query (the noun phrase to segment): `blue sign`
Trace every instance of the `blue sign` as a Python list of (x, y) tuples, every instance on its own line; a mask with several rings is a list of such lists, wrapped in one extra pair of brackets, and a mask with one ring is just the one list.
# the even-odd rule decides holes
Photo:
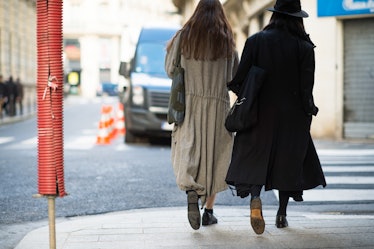
[(318, 17), (329, 16), (340, 16), (353, 15), (370, 14), (374, 14), (374, 0), (318, 0)]

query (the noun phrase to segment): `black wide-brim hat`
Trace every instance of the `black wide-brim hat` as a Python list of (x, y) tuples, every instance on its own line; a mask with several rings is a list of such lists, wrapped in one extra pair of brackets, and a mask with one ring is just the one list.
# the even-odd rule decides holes
[(270, 11), (288, 15), (296, 17), (306, 18), (309, 17), (308, 13), (301, 9), (301, 5), (300, 0), (277, 0), (275, 5), (276, 6), (266, 9)]

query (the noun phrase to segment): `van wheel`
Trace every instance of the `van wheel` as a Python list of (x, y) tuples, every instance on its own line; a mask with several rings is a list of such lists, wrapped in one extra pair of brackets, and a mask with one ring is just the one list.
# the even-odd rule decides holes
[(131, 131), (130, 133), (127, 129), (125, 136), (125, 143), (135, 143), (137, 138)]

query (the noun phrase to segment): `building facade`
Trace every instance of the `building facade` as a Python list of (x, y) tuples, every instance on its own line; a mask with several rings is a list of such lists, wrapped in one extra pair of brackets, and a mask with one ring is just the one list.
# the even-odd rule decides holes
[[(316, 103), (320, 110), (318, 116), (314, 118), (312, 129), (313, 136), (320, 138), (349, 139), (374, 139), (374, 89), (374, 2), (370, 0), (362, 0), (358, 1), (352, 0), (301, 0), (302, 7), (309, 13), (310, 17), (303, 20), (306, 28), (316, 46), (316, 68), (314, 94)], [(275, 4), (275, 0), (228, 0), (223, 3), (227, 15), (234, 31), (237, 44), (238, 51), (241, 52), (247, 37), (259, 31), (269, 22), (272, 13), (265, 9)], [(174, 4), (179, 8), (179, 12), (186, 16), (182, 20), (188, 19), (199, 0), (191, 0), (187, 1), (173, 0)]]
[(21, 78), (25, 83), (31, 84), (35, 84), (36, 70), (36, 10), (35, 1), (27, 0), (10, 1), (4, 0), (0, 0), (0, 71), (5, 79), (10, 76)]
[(8, 80), (11, 75), (15, 81), (18, 77), (24, 86), (24, 105), (26, 109), (25, 112), (30, 111), (30, 108), (35, 109), (36, 101), (36, 90), (35, 92), (37, 60), (36, 43), (36, 0), (0, 0), (0, 72), (3, 76), (4, 80)]

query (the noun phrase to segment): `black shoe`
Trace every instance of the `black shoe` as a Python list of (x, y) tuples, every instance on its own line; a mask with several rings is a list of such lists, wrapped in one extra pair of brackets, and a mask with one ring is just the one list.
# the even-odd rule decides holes
[(277, 215), (276, 218), (276, 227), (279, 228), (283, 228), (288, 227), (288, 222), (286, 218), (286, 215)]
[(194, 230), (198, 230), (200, 228), (201, 218), (198, 201), (199, 199), (197, 192), (192, 190), (187, 192), (188, 212), (188, 219), (191, 226)]
[(204, 226), (213, 225), (211, 224), (216, 224), (218, 222), (217, 218), (212, 214), (214, 213), (210, 213), (205, 210), (202, 217), (202, 225)]
[(303, 196), (303, 191), (290, 191), (292, 192), (288, 192), (290, 193), (289, 196), (292, 197), (295, 202), (301, 202), (303, 201), (302, 194)]
[(293, 200), (296, 202), (302, 202), (303, 200), (302, 195), (294, 195), (296, 196), (292, 196)]

